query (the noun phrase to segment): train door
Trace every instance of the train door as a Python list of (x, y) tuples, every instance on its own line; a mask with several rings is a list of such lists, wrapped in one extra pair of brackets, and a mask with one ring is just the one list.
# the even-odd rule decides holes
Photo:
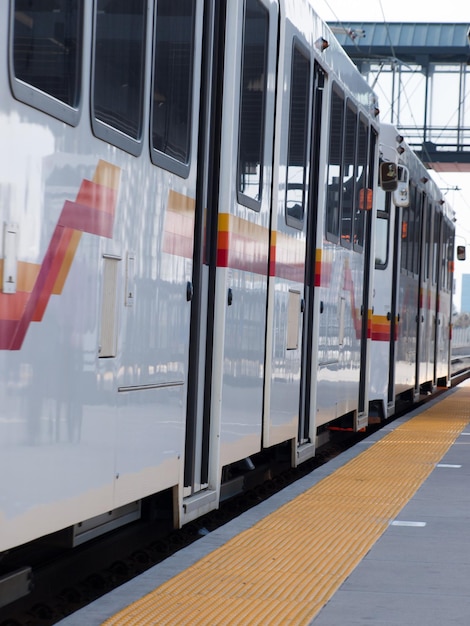
[(367, 392), (369, 375), (368, 340), (369, 334), (369, 312), (371, 296), (371, 285), (374, 260), (372, 258), (372, 200), (371, 193), (374, 187), (375, 173), (374, 165), (376, 156), (377, 132), (371, 127), (367, 133), (367, 124), (360, 117), (359, 122), (358, 160), (359, 170), (359, 180), (363, 179), (362, 188), (359, 193), (362, 200), (359, 204), (359, 209), (355, 215), (355, 232), (364, 250), (364, 274), (361, 310), (361, 345), (360, 368), (359, 399), (355, 428), (358, 430), (368, 425), (368, 413), (366, 409), (368, 402)]
[[(319, 269), (321, 276), (319, 291), (321, 302), (318, 324), (318, 366), (316, 374), (316, 426), (327, 434), (330, 428), (359, 429), (367, 422), (365, 376), (361, 378), (361, 366), (367, 359), (367, 322), (368, 312), (370, 284), (370, 254), (367, 232), (371, 232), (367, 209), (374, 185), (368, 161), (371, 144), (375, 155), (376, 135), (370, 131), (368, 120), (345, 95), (339, 85), (333, 84), (331, 90), (327, 174), (324, 220), (324, 237), (318, 241)], [(323, 426), (337, 419), (335, 426)]]
[(185, 455), (184, 492), (181, 514), (185, 522), (215, 507), (219, 501), (222, 467), (243, 460), (260, 450), (263, 394), (263, 369), (265, 349), (266, 311), (273, 150), (275, 81), (268, 81), (268, 77), (275, 76), (277, 43), (277, 3), (273, 0), (247, 0), (240, 2), (205, 0), (203, 82), (199, 136), (199, 175), (197, 204), (200, 220), (197, 224), (193, 283), (188, 288), (192, 302), (192, 324)]
[(435, 269), (437, 282), (435, 306), (435, 328), (434, 351), (434, 372), (433, 381), (435, 385), (445, 386), (449, 383), (450, 371), (450, 336), (452, 309), (453, 268), (454, 241), (452, 228), (446, 217), (441, 213), (435, 213), (439, 224), (439, 237), (436, 241), (435, 250), (436, 255), (435, 264)]
[(416, 200), (413, 253), (416, 258), (414, 261), (413, 270), (417, 273), (418, 279), (418, 295), (416, 321), (417, 325), (416, 340), (416, 395), (418, 395), (424, 390), (424, 386), (427, 380), (427, 374), (428, 346), (426, 340), (426, 333), (429, 315), (429, 300), (430, 294), (428, 290), (424, 253), (425, 230), (424, 226), (427, 215), (426, 208), (426, 196), (421, 190), (417, 195)]
[[(218, 167), (218, 146), (220, 130), (220, 115), (221, 101), (219, 87), (223, 73), (224, 36), (225, 20), (225, 3), (212, 0), (197, 0), (203, 13), (203, 19), (201, 23), (200, 38), (203, 43), (201, 59), (201, 83), (198, 121), (198, 163), (194, 233), (193, 273), (191, 282), (187, 286), (187, 298), (191, 303), (191, 316), (184, 458), (183, 491), (184, 498), (180, 514), (184, 523), (217, 505), (216, 491), (209, 488), (210, 428), (210, 412), (206, 409), (207, 391), (210, 387), (212, 334), (211, 329), (213, 294), (213, 275), (214, 257), (212, 253), (214, 234), (214, 215), (218, 207), (212, 200), (213, 194), (217, 195), (218, 181), (214, 174)], [(178, 10), (178, 2), (174, 7)]]
[(408, 299), (406, 303), (406, 314), (409, 332), (408, 358), (410, 367), (413, 371), (411, 382), (413, 386), (413, 395), (416, 400), (420, 394), (420, 378), (422, 370), (422, 330), (424, 326), (424, 309), (425, 305), (421, 272), (422, 266), (420, 254), (421, 250), (421, 225), (422, 195), (418, 188), (414, 187), (409, 208), (409, 219), (407, 229), (407, 268)]
[(228, 2), (223, 97), (218, 218), (217, 261), (215, 280), (213, 357), (218, 367), (212, 370), (211, 414), (218, 431), (219, 458), (213, 464), (214, 472), (222, 472), (222, 481), (228, 483), (232, 477), (235, 463), (251, 464), (250, 456), (261, 450), (264, 391), (264, 376), (272, 194), (272, 178), (275, 96), (275, 82), (267, 79), (276, 76), (278, 11), (277, 4), (271, 0), (247, 0), (243, 3)]
[(444, 239), (445, 251), (444, 260), (445, 264), (443, 286), (439, 300), (440, 312), (442, 311), (441, 325), (439, 325), (442, 342), (442, 349), (440, 361), (440, 366), (436, 378), (436, 385), (449, 386), (451, 381), (451, 365), (452, 351), (451, 347), (452, 331), (453, 305), (454, 277), (454, 260), (455, 234), (454, 225), (447, 217), (444, 219)]
[(315, 256), (317, 233), (317, 220), (319, 179), (319, 156), (320, 148), (322, 103), (325, 78), (323, 70), (315, 63), (314, 70), (313, 95), (313, 111), (311, 145), (310, 176), (308, 205), (306, 243), (304, 305), (304, 321), (301, 345), (301, 366), (298, 433), (297, 434), (299, 447), (298, 458), (304, 458), (314, 450), (315, 438), (312, 400), (311, 396), (312, 382), (314, 378), (313, 360), (314, 340), (314, 318)]
[(433, 207), (429, 200), (425, 195), (423, 207), (423, 269), (422, 274), (423, 284), (422, 288), (423, 292), (425, 323), (423, 326), (422, 341), (424, 346), (423, 353), (423, 370), (420, 382), (421, 385), (425, 385), (423, 391), (431, 391), (435, 384), (434, 378), (435, 360), (435, 347), (436, 299), (437, 295), (435, 286), (433, 283), (431, 259), (431, 241), (433, 231), (434, 215)]
[[(162, 298), (165, 314), (170, 320), (177, 318), (175, 286), (179, 301), (183, 300), (185, 320), (189, 321), (189, 330), (179, 323), (179, 335), (163, 337), (173, 350), (187, 350), (188, 365), (184, 364), (178, 370), (180, 385), (187, 383), (187, 394), (181, 401), (169, 392), (170, 402), (185, 404), (185, 427), (172, 429), (180, 442), (180, 464), (179, 481), (178, 523), (183, 522), (184, 512), (196, 514), (204, 507), (215, 505), (214, 494), (206, 494), (198, 504), (183, 506), (183, 496), (190, 497), (208, 487), (209, 417), (204, 411), (205, 367), (208, 341), (207, 320), (210, 316), (209, 261), (205, 245), (210, 236), (207, 217), (209, 205), (211, 172), (215, 165), (218, 99), (214, 97), (218, 68), (218, 22), (222, 4), (211, 0), (159, 0), (155, 5), (155, 39), (153, 55), (152, 114), (151, 141), (153, 162), (165, 172), (165, 183), (171, 188), (169, 206), (164, 225), (165, 238), (162, 247), (167, 256), (152, 272), (160, 271), (165, 273), (166, 290)], [(180, 367), (170, 357), (164, 366), (170, 370)], [(163, 457), (168, 442), (161, 441)], [(171, 424), (169, 410), (166, 406), (167, 424)], [(175, 276), (184, 276), (174, 286)]]
[(386, 197), (386, 210), (388, 215), (393, 206), (394, 216), (394, 222), (392, 252), (390, 256), (393, 265), (392, 270), (392, 287), (390, 295), (391, 299), (390, 306), (390, 311), (387, 316), (390, 323), (389, 344), (389, 370), (388, 381), (387, 404), (387, 413), (393, 410), (395, 401), (396, 362), (397, 356), (397, 344), (398, 328), (400, 319), (398, 311), (398, 290), (400, 270), (401, 240), (401, 212), (400, 208), (392, 205), (391, 194), (387, 192)]
[(410, 190), (410, 201), (409, 206), (402, 209), (398, 235), (401, 243), (400, 264), (397, 289), (397, 332), (395, 358), (395, 395), (401, 395), (405, 394), (413, 398), (417, 390), (417, 380), (418, 328), (417, 307), (419, 303), (419, 276), (418, 272), (419, 258), (418, 254), (419, 230), (416, 229), (417, 217), (420, 208), (417, 201), (418, 193), (416, 186), (412, 184)]
[(433, 282), (436, 294), (435, 306), (433, 310), (434, 320), (434, 327), (432, 331), (434, 350), (433, 358), (434, 362), (433, 375), (433, 383), (437, 383), (440, 354), (441, 337), (440, 326), (442, 321), (440, 311), (440, 298), (442, 287), (442, 271), (441, 267), (444, 260), (443, 250), (442, 215), (437, 212), (434, 217), (433, 252)]
[(312, 77), (314, 72), (311, 52), (300, 38), (288, 12), (283, 16), (284, 34), (279, 55), (279, 77), (282, 84), (277, 93), (276, 150), (279, 155), (279, 165), (276, 169), (273, 184), (274, 195), (271, 228), (271, 246), (266, 344), (263, 423), (263, 446), (267, 448), (285, 441), (296, 439), (299, 414), (299, 401), (303, 350), (302, 335), (306, 318), (304, 311), (308, 288), (305, 284), (306, 257), (308, 250), (306, 243), (306, 230), (310, 215), (308, 204), (310, 176), (310, 137), (312, 105)]
[(311, 416), (310, 389), (314, 366), (313, 341), (313, 294), (315, 274), (315, 261), (319, 160), (324, 73), (318, 64), (312, 60), (308, 47), (299, 40), (298, 33), (287, 16), (285, 23), (284, 50), (279, 53), (284, 66), (280, 68), (281, 80), (286, 87), (278, 91), (280, 113), (277, 120), (280, 160), (278, 184), (274, 183), (278, 196), (273, 207), (269, 285), (263, 423), (263, 447), (269, 447), (289, 440), (298, 442), (297, 462), (313, 456), (315, 447)]

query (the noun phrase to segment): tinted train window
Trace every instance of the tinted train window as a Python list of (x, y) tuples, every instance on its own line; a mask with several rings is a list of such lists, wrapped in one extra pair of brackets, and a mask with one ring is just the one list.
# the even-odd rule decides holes
[(340, 202), (341, 182), (340, 177), (341, 169), (343, 138), (344, 118), (344, 99), (341, 94), (333, 90), (331, 103), (330, 130), (328, 172), (327, 204), (326, 209), (326, 238), (333, 242), (338, 241), (340, 221)]
[[(93, 101), (93, 115), (95, 123), (93, 127), (96, 135), (133, 153), (138, 153), (141, 149), (131, 140), (140, 140), (142, 129), (144, 74), (145, 37), (147, 1), (143, 0), (124, 1), (120, 0), (97, 0), (95, 4), (95, 37), (94, 60)], [(115, 129), (125, 136), (111, 132), (107, 129)]]
[(452, 293), (453, 285), (453, 275), (454, 241), (454, 234), (452, 229), (450, 225), (446, 222), (444, 222), (444, 240), (446, 248), (445, 263), (445, 276), (443, 285), (445, 290)]
[(335, 243), (340, 243), (343, 247), (352, 248), (357, 252), (362, 253), (364, 249), (366, 211), (372, 209), (375, 149), (377, 138), (375, 131), (370, 128), (366, 118), (358, 113), (352, 101), (346, 100), (339, 87), (335, 85), (332, 90), (329, 129), (329, 149), (326, 200), (326, 239)]
[[(392, 202), (392, 194), (388, 192), (378, 198), (383, 197), (383, 206), (377, 208), (376, 230), (375, 249), (375, 268), (380, 269), (386, 269), (389, 259), (389, 243), (391, 236), (391, 230), (390, 217)], [(368, 189), (372, 189), (375, 172), (374, 169), (375, 155), (375, 151), (377, 140), (377, 135), (375, 129), (371, 128), (370, 146), (369, 153), (369, 170), (366, 178), (368, 182), (366, 185)]]
[(294, 45), (293, 51), (291, 77), (291, 88), (288, 155), (286, 173), (286, 222), (291, 226), (302, 228), (304, 218), (307, 168), (307, 150), (309, 95), (310, 67), (310, 61), (298, 46)]
[(238, 164), (238, 198), (239, 202), (255, 210), (260, 209), (262, 187), (264, 130), (264, 115), (266, 95), (267, 67), (267, 49), (269, 22), (269, 17), (266, 8), (257, 0), (246, 0), (244, 26), (242, 61), (241, 94), (239, 141)]
[[(354, 248), (359, 251), (363, 250), (364, 242), (364, 228), (366, 211), (372, 201), (371, 194), (372, 185), (369, 181), (369, 170), (368, 166), (369, 152), (369, 137), (368, 126), (366, 120), (359, 118), (358, 135), (356, 184), (353, 231), (354, 235)], [(371, 159), (373, 160), (375, 152), (371, 152)], [(371, 145), (371, 149), (375, 148)]]
[(440, 224), (441, 220), (440, 215), (435, 215), (434, 224), (433, 236), (432, 249), (432, 266), (433, 264), (432, 283), (437, 284), (439, 273), (439, 269), (441, 257), (440, 242)]
[(190, 147), (192, 95), (194, 44), (194, 25), (196, 0), (158, 0), (157, 5), (154, 65), (151, 140), (153, 149), (171, 159), (160, 159), (158, 155), (152, 154), (153, 161), (184, 176), (187, 169), (179, 167), (179, 163), (189, 164)]
[[(407, 268), (408, 245), (409, 239), (409, 208), (404, 206), (402, 213), (401, 243), (401, 249), (400, 266), (402, 270), (406, 270)], [(412, 194), (413, 189), (410, 189), (410, 199)]]
[(415, 188), (415, 193), (411, 195), (411, 200), (410, 205), (408, 209), (408, 215), (407, 238), (406, 237), (407, 245), (407, 249), (406, 264), (405, 268), (410, 272), (413, 272), (413, 263), (415, 243), (415, 236), (416, 238), (415, 228), (416, 212), (417, 200), (419, 196), (418, 192)]
[(356, 158), (357, 134), (357, 113), (348, 105), (346, 109), (345, 132), (342, 166), (341, 207), (341, 246), (350, 247), (352, 239), (352, 229), (356, 203), (356, 170), (355, 166)]
[[(15, 0), (12, 24), (12, 75), (24, 84), (13, 82), (13, 92), (16, 97), (70, 123), (78, 122), (76, 111), (67, 111), (66, 107), (77, 108), (79, 103), (81, 65), (83, 0)], [(38, 90), (58, 101), (56, 105), (51, 99), (45, 99), (34, 90)], [(25, 89), (25, 85), (36, 89)]]
[(443, 219), (442, 224), (442, 248), (441, 269), (440, 290), (446, 290), (447, 286), (448, 259), (448, 241), (447, 224)]
[(441, 253), (439, 256), (440, 271), (439, 284), (439, 289), (442, 291), (452, 291), (452, 271), (453, 265), (454, 243), (453, 232), (444, 216), (440, 215), (441, 228), (442, 234)]
[(431, 205), (428, 201), (424, 208), (423, 220), (425, 225), (424, 244), (424, 277), (427, 281), (430, 276), (430, 260), (431, 238), (431, 231), (433, 214)]
[(410, 186), (410, 200), (409, 207), (404, 207), (402, 215), (402, 235), (401, 268), (413, 274), (418, 274), (419, 269), (421, 246), (421, 211), (422, 195), (414, 185)]
[(413, 247), (414, 245), (412, 270), (414, 274), (418, 274), (420, 270), (420, 258), (422, 249), (421, 242), (421, 226), (422, 208), (424, 204), (425, 197), (422, 193), (418, 195), (415, 214), (414, 237)]
[(377, 216), (376, 225), (376, 238), (375, 261), (375, 267), (379, 269), (383, 269), (387, 266), (388, 258), (388, 232), (389, 222), (388, 215), (380, 212)]

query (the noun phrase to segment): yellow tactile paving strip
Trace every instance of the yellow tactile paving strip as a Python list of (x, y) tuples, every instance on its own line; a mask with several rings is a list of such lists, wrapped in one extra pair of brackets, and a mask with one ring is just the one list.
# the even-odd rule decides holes
[(143, 598), (104, 622), (106, 626), (154, 625), (189, 626), (302, 626), (310, 623), (418, 489), (470, 420), (470, 385), (464, 383), (456, 391), (399, 427), (342, 467), (293, 500), (208, 555)]

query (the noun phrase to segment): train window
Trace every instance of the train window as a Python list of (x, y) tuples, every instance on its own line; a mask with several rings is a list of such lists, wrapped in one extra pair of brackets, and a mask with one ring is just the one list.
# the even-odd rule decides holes
[(79, 113), (82, 42), (83, 0), (18, 0), (14, 0), (12, 14), (10, 68), (12, 78), (12, 91), (16, 98), (72, 125), (78, 124)]
[(407, 270), (407, 260), (409, 244), (409, 214), (410, 212), (409, 207), (405, 207), (404, 206), (402, 216), (401, 241), (401, 249), (400, 266), (402, 270)]
[(356, 203), (355, 199), (356, 189), (356, 173), (357, 123), (357, 113), (349, 104), (346, 108), (345, 128), (342, 165), (341, 205), (341, 245), (347, 247), (351, 247), (353, 220)]
[(388, 258), (388, 234), (389, 222), (388, 213), (379, 211), (377, 214), (376, 225), (376, 238), (375, 261), (375, 267), (378, 269), (383, 269), (387, 266)]
[(430, 258), (431, 236), (432, 218), (433, 214), (431, 209), (431, 205), (427, 202), (424, 208), (423, 221), (425, 225), (424, 242), (424, 277), (426, 281), (429, 280), (430, 274)]
[(182, 176), (188, 176), (189, 170), (191, 126), (195, 18), (196, 0), (158, 0), (156, 16), (154, 58), (151, 135), (152, 157), (153, 162)]
[(448, 253), (447, 246), (448, 248), (447, 233), (447, 225), (443, 219), (442, 226), (442, 247), (441, 270), (441, 275), (440, 290), (445, 290), (447, 286), (447, 269)]
[(310, 72), (310, 60), (298, 45), (294, 43), (292, 60), (289, 129), (288, 153), (286, 173), (286, 224), (302, 229), (304, 219), (306, 188), (307, 162), (307, 150)]
[(269, 13), (259, 0), (246, 0), (244, 26), (242, 61), (241, 94), (238, 158), (238, 201), (251, 209), (260, 210), (261, 202), (263, 167), (264, 120), (267, 78), (267, 48), (269, 25)]
[(442, 220), (442, 234), (441, 249), (441, 253), (439, 256), (439, 268), (440, 272), (439, 285), (440, 289), (443, 289), (445, 282), (445, 272), (447, 264), (446, 243), (445, 221), (441, 218)]
[(432, 252), (433, 258), (433, 267), (432, 282), (435, 286), (438, 280), (440, 260), (441, 259), (440, 248), (440, 216), (436, 215), (434, 220), (433, 243), (433, 248)]
[(135, 155), (141, 153), (141, 141), (143, 109), (145, 39), (147, 4), (146, 0), (134, 0), (130, 3), (117, 0), (95, 0), (94, 61), (92, 103), (93, 117), (92, 122), (95, 135)]
[(360, 197), (364, 198), (368, 198), (368, 192), (372, 187), (369, 183), (369, 170), (368, 166), (369, 150), (369, 128), (366, 120), (360, 117), (358, 131), (357, 166), (356, 176), (357, 184), (357, 189), (355, 194), (356, 202), (354, 209), (354, 222), (353, 226), (354, 240), (354, 249), (362, 252), (364, 244), (364, 230), (366, 211), (367, 206), (361, 206)]
[(453, 248), (454, 246), (452, 233), (448, 223), (443, 218), (443, 245), (442, 268), (442, 274), (441, 289), (445, 291), (451, 291), (453, 256)]
[(420, 270), (420, 254), (422, 249), (421, 242), (421, 224), (422, 208), (424, 201), (424, 197), (423, 193), (418, 195), (415, 213), (414, 233), (413, 250), (413, 258), (412, 265), (411, 269), (413, 273), (417, 275)]
[(416, 222), (416, 202), (417, 196), (415, 193), (413, 201), (410, 205), (408, 213), (409, 217), (408, 221), (407, 240), (407, 249), (406, 268), (409, 272), (413, 272), (414, 268), (414, 260), (415, 244), (416, 232), (415, 228)]
[(446, 233), (447, 253), (446, 260), (447, 258), (446, 269), (446, 291), (452, 294), (453, 286), (453, 280), (454, 258), (454, 245), (455, 243), (453, 230), (449, 223), (446, 223)]
[(329, 147), (327, 189), (326, 214), (326, 238), (333, 242), (337, 242), (339, 238), (340, 195), (341, 188), (340, 181), (342, 155), (344, 116), (344, 98), (335, 88), (332, 92), (330, 119), (330, 132)]
[(421, 198), (415, 185), (410, 186), (410, 199), (409, 206), (403, 208), (402, 219), (402, 234), (401, 257), (401, 268), (406, 271), (417, 274), (419, 269), (420, 237), (421, 209)]

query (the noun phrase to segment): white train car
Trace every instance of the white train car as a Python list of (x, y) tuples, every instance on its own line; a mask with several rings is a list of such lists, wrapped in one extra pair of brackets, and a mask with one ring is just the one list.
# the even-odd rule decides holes
[[(199, 95), (201, 88), (203, 9), (202, 2), (177, 3), (161, 2), (155, 15), (147, 2), (70, 1), (34, 2), (19, 0), (2, 4), (0, 29), (3, 43), (0, 106), (2, 143), (1, 156), (2, 287), (0, 297), (1, 382), (0, 459), (2, 477), (0, 528), (0, 552), (68, 526), (75, 545), (94, 535), (105, 521), (113, 525), (139, 517), (142, 498), (180, 485), (186, 418), (187, 387), (198, 175)], [(167, 38), (170, 30), (178, 40), (182, 55), (175, 55), (175, 43)]]
[(373, 278), (373, 305), (370, 386), (371, 418), (386, 418), (395, 412), (397, 402), (413, 402), (434, 391), (436, 387), (450, 384), (450, 352), (453, 276), (454, 240), (454, 214), (424, 166), (392, 125), (380, 124), (380, 156), (383, 163), (391, 163), (398, 168), (398, 188), (387, 191), (378, 189), (377, 201), (375, 263)]
[[(0, 215), (3, 229), (0, 250), (0, 554), (10, 553), (41, 537), (54, 537), (76, 545), (152, 511), (166, 511), (178, 527), (217, 507), (222, 499), (245, 488), (248, 475), (261, 477), (275, 471), (275, 463), (294, 465), (313, 455), (334, 428), (358, 430), (367, 424), (374, 223), (372, 199), (377, 196), (379, 129), (375, 96), (307, 0), (8, 0), (0, 9), (0, 38), (4, 43), (0, 81)], [(9, 574), (9, 559), (1, 560), (0, 575)]]
[(270, 278), (268, 288), (268, 321), (263, 442), (267, 446), (291, 438), (296, 446), (296, 464), (313, 455), (316, 446), (328, 440), (331, 426), (358, 430), (367, 422), (366, 384), (367, 323), (370, 295), (371, 248), (372, 244), (370, 208), (363, 200), (373, 193), (377, 152), (377, 103), (374, 95), (330, 33), (324, 29), (309, 3), (285, 2), (286, 19), (281, 19), (281, 41), (277, 111), (283, 112), (278, 121), (275, 177), (277, 194), (274, 199), (271, 236)]

